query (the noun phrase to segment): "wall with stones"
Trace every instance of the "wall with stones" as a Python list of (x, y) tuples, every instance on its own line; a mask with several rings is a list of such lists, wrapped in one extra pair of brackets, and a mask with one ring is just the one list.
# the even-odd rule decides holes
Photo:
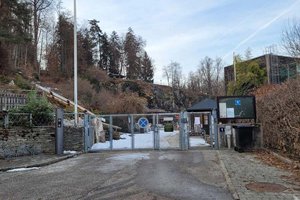
[(79, 151), (83, 151), (84, 149), (84, 128), (82, 127), (66, 127), (65, 125), (64, 130), (64, 149), (66, 150)]
[(0, 129), (0, 158), (13, 157), (17, 156), (30, 155), (44, 153), (55, 153), (55, 132), (54, 128), (31, 128), (15, 127), (12, 129)]
[[(0, 128), (0, 158), (14, 157), (19, 156), (41, 154), (39, 153), (51, 154), (55, 154), (55, 128), (33, 128), (15, 127), (11, 129), (6, 129)], [(64, 127), (64, 149), (67, 150), (79, 151), (83, 151), (84, 147), (83, 128)]]

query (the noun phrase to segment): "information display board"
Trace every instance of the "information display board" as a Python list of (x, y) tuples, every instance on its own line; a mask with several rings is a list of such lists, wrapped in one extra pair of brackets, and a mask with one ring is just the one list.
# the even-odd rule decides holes
[(253, 96), (224, 96), (222, 97), (217, 97), (218, 113), (218, 118), (221, 119), (256, 119), (256, 112), (255, 97)]

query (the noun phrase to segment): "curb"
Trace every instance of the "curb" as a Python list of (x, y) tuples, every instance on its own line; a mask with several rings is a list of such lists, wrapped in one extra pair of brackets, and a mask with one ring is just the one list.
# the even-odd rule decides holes
[(82, 153), (75, 153), (77, 154), (73, 154), (67, 155), (57, 158), (51, 160), (38, 163), (27, 165), (23, 165), (16, 167), (10, 167), (4, 168), (0, 168), (0, 172), (5, 172), (9, 170), (17, 169), (22, 168), (26, 168), (41, 167), (49, 165), (65, 160), (67, 160), (67, 159), (75, 157), (81, 154)]
[(239, 196), (236, 190), (233, 185), (228, 172), (223, 161), (222, 160), (220, 156), (219, 150), (217, 150), (217, 155), (220, 162), (221, 169), (225, 177), (225, 178), (228, 188), (232, 195), (234, 200), (240, 200)]

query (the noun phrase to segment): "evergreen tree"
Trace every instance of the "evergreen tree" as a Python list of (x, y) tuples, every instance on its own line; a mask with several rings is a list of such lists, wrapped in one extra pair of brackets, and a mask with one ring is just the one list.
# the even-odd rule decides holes
[(239, 58), (237, 58), (236, 71), (237, 79), (236, 77), (236, 82), (230, 82), (228, 85), (228, 94), (231, 95), (246, 95), (253, 89), (258, 87), (265, 83), (267, 77), (266, 76), (266, 70), (260, 67), (258, 63), (257, 62), (252, 60), (248, 61), (243, 61)]
[(100, 22), (94, 19), (89, 21), (90, 25), (90, 31), (89, 29), (90, 36), (93, 42), (94, 50), (94, 63), (97, 63), (97, 67), (101, 68), (101, 64), (100, 60), (101, 54), (101, 48), (103, 32), (102, 31), (98, 24)]
[(132, 29), (130, 28), (129, 28), (125, 38), (124, 45), (124, 50), (126, 57), (127, 73), (126, 75), (128, 79), (138, 79), (140, 76), (140, 72), (141, 66), (140, 68), (141, 60), (140, 54), (144, 44), (142, 40), (142, 39), (136, 37)]
[(87, 62), (86, 63), (89, 67), (94, 65), (94, 61), (93, 56), (94, 52), (93, 49), (95, 48), (95, 44), (93, 42), (87, 29), (85, 29), (81, 31), (82, 37), (81, 44), (84, 51), (83, 59)]
[(110, 56), (109, 69), (109, 73), (114, 74), (120, 74), (121, 70), (121, 57), (122, 47), (119, 36), (118, 35), (114, 30), (111, 34), (109, 41), (109, 48)]
[(108, 73), (109, 71), (109, 65), (110, 59), (109, 61), (110, 56), (109, 47), (108, 37), (106, 33), (104, 33), (101, 37), (101, 42), (100, 46), (101, 44), (100, 54), (100, 58), (99, 65), (100, 63), (100, 68), (107, 71)]
[(78, 69), (80, 73), (84, 73), (87, 69), (88, 68), (93, 66), (94, 65), (93, 58), (93, 51), (94, 45), (91, 39), (87, 29), (83, 29), (78, 32)]
[(144, 52), (144, 54), (142, 60), (142, 66), (141, 75), (141, 79), (146, 82), (153, 82), (154, 71), (154, 67), (152, 62), (150, 58), (147, 53), (148, 52)]

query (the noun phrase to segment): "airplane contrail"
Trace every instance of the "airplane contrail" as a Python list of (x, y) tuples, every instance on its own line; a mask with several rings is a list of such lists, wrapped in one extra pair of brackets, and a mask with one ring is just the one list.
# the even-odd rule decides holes
[(283, 16), (295, 7), (300, 1), (300, 0), (298, 0), (289, 7), (280, 13), (275, 17), (262, 26), (260, 27), (254, 32), (246, 38), (239, 43), (229, 52), (223, 56), (223, 60), (227, 57), (231, 55), (232, 55), (232, 53), (244, 44), (246, 43), (254, 37), (260, 32), (265, 29), (277, 20)]

